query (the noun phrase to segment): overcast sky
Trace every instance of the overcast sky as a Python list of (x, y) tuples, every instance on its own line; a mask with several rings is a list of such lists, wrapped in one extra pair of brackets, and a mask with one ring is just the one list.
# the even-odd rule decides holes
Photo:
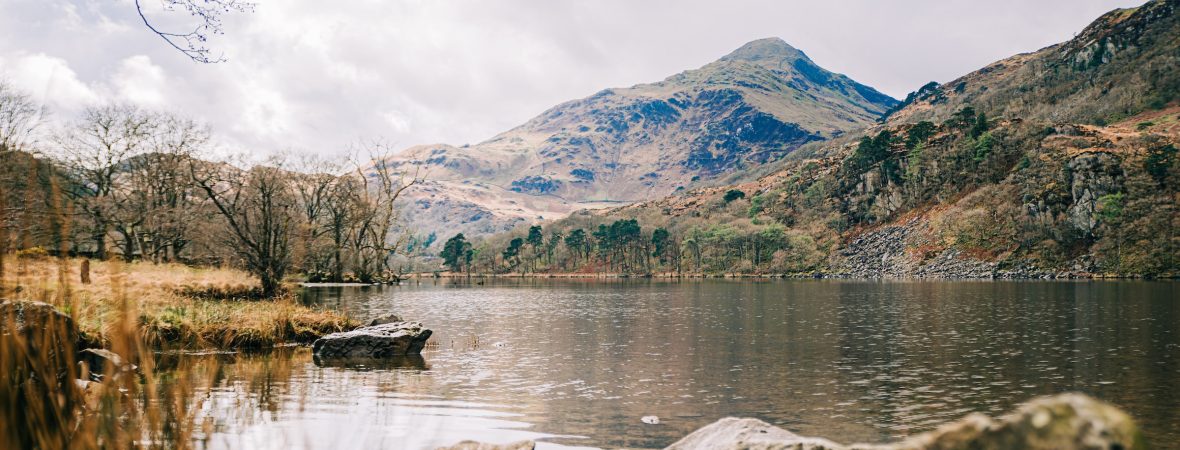
[[(810, 0), (806, 1), (684, 0), (258, 0), (255, 12), (226, 17), (225, 32), (210, 45), (228, 61), (211, 65), (195, 64), (147, 31), (136, 17), (133, 0), (0, 0), (0, 75), (44, 101), (56, 120), (69, 120), (88, 104), (122, 100), (153, 108), (169, 108), (210, 123), (227, 147), (258, 153), (287, 149), (308, 152), (341, 153), (350, 142), (382, 138), (401, 147), (428, 143), (473, 144), (519, 124), (557, 103), (590, 95), (598, 90), (660, 80), (680, 71), (705, 65), (753, 39), (777, 36), (807, 53), (816, 63), (899, 98), (930, 80), (945, 82), (1001, 58), (1064, 41), (1107, 10), (1141, 4), (1143, 0)], [(184, 21), (175, 14), (157, 17), (165, 24)]]

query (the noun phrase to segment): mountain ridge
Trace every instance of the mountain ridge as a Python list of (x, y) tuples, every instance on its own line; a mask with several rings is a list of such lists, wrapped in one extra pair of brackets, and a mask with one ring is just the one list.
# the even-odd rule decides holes
[[(461, 147), (439, 144), (412, 147), (387, 162), (395, 166), (425, 166), (429, 181), (411, 193), (410, 226), (420, 230), (458, 228), (474, 234), (505, 230), (521, 223), (561, 217), (581, 208), (595, 208), (658, 198), (745, 168), (781, 158), (806, 143), (832, 139), (871, 124), (898, 101), (843, 75), (821, 69), (803, 53), (776, 37), (753, 41), (707, 65), (675, 74), (656, 82), (602, 90), (590, 96), (561, 103), (522, 124), (479, 143)], [(466, 218), (456, 224), (455, 216)]]

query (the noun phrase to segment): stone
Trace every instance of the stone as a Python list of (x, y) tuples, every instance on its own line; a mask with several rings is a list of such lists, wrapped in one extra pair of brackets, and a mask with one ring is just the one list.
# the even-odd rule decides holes
[(730, 417), (701, 428), (669, 446), (665, 450), (745, 450), (749, 449), (770, 450), (817, 450), (844, 449), (845, 447), (824, 439), (808, 438), (799, 436), (791, 432), (756, 419), (748, 418), (734, 418)]
[(369, 322), (368, 326), (374, 326), (388, 324), (390, 323), (403, 322), (403, 319), (396, 315), (392, 314), (388, 314), (386, 315), (380, 316), (373, 319)]
[(1124, 176), (1122, 171), (1120, 158), (1108, 152), (1087, 152), (1073, 158), (1068, 164), (1070, 179), (1070, 191), (1073, 201), (1068, 210), (1069, 221), (1079, 230), (1091, 235), (1099, 223), (1099, 201), (1105, 195), (1121, 192)]
[(313, 342), (313, 354), (319, 358), (388, 358), (419, 354), (433, 332), (417, 322), (397, 322), (361, 328), (346, 332), (332, 333)]
[(133, 364), (129, 363), (117, 354), (108, 350), (91, 348), (79, 352), (79, 361), (86, 371), (82, 374), (87, 374), (91, 380), (98, 381), (103, 381), (105, 375), (110, 374), (116, 378), (124, 374), (134, 372), (137, 367)]
[(436, 450), (535, 450), (535, 441), (522, 441), (505, 444), (492, 444), (466, 440), (452, 446), (446, 447), (440, 447)]
[(87, 410), (92, 411), (98, 411), (101, 404), (102, 396), (102, 389), (103, 385), (101, 383), (87, 380), (77, 379), (74, 384), (82, 395), (83, 403)]
[(76, 363), (75, 351), (81, 340), (81, 335), (72, 318), (49, 304), (32, 301), (2, 301), (0, 305), (0, 336), (4, 341), (4, 345), (18, 345), (21, 351), (29, 353), (29, 361), (44, 361), (53, 365), (53, 369), (57, 374), (59, 383), (66, 383), (71, 367)]
[(1132, 450), (1145, 449), (1146, 445), (1137, 426), (1131, 417), (1116, 407), (1081, 394), (1063, 394), (1034, 400), (1021, 406), (1015, 412), (995, 420), (976, 414), (905, 441), (892, 447), (898, 450), (918, 449), (1037, 450), (1096, 450), (1119, 449)]
[(975, 414), (897, 443), (877, 445), (858, 444), (845, 446), (823, 439), (802, 437), (756, 419), (726, 418), (698, 430), (669, 446), (666, 450), (700, 450), (711, 449), (734, 450), (1010, 450), (1145, 450), (1147, 446), (1137, 426), (1131, 417), (1117, 408), (1081, 394), (1063, 394), (1034, 400), (1021, 406), (1015, 412), (994, 420), (980, 414)]

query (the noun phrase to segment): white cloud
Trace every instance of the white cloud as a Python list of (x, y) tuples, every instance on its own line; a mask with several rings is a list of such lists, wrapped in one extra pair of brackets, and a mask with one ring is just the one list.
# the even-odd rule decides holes
[(410, 118), (398, 111), (388, 111), (382, 116), (391, 127), (393, 131), (397, 133), (406, 133), (412, 130), (412, 124)]
[(19, 54), (10, 61), (2, 59), (3, 77), (11, 81), (18, 88), (32, 95), (52, 111), (75, 113), (88, 106), (96, 103), (103, 97), (89, 86), (81, 81), (66, 60), (41, 53), (34, 54)]
[(155, 65), (147, 55), (136, 55), (123, 60), (113, 75), (111, 81), (114, 88), (115, 98), (124, 101), (148, 107), (159, 108), (168, 106), (165, 101), (166, 97), (167, 81), (163, 69)]

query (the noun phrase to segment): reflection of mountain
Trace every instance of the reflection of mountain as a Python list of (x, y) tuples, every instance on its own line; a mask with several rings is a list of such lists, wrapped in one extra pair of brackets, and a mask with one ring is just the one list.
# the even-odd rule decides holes
[(817, 66), (806, 55), (776, 38), (754, 41), (715, 62), (651, 84), (604, 90), (590, 97), (561, 104), (518, 127), (474, 146), (429, 145), (411, 148), (392, 161), (400, 165), (421, 164), (428, 173), (428, 182), (413, 193), (411, 219), (421, 232), (439, 230), (484, 233), (505, 229), (516, 223), (563, 216), (576, 209), (599, 207), (660, 197), (687, 186), (780, 158), (806, 143), (828, 139), (870, 125), (897, 101), (870, 88)]

